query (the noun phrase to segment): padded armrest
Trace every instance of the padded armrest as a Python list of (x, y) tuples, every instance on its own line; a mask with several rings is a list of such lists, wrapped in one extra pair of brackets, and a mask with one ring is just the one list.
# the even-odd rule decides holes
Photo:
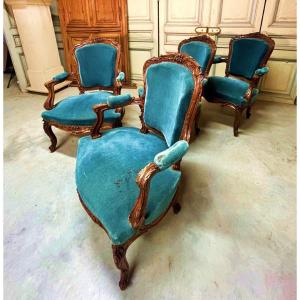
[(189, 144), (184, 140), (180, 140), (167, 149), (157, 154), (154, 158), (154, 163), (158, 166), (160, 170), (163, 170), (169, 167), (178, 161), (181, 160), (187, 151), (189, 147)]
[(69, 73), (65, 71), (64, 72), (57, 74), (54, 76), (53, 76), (52, 80), (57, 81), (65, 80), (69, 75)]
[(116, 80), (120, 81), (124, 81), (125, 77), (125, 73), (124, 72), (120, 72), (116, 78)]
[(219, 64), (217, 63), (227, 62), (227, 57), (218, 55), (215, 55), (213, 62), (213, 64)]
[(137, 91), (138, 92), (138, 96), (141, 97), (144, 95), (144, 87), (139, 87)]
[(128, 93), (127, 94), (116, 96), (112, 96), (108, 97), (107, 101), (107, 105), (112, 108), (120, 107), (121, 106), (125, 106), (129, 104), (132, 100), (133, 96)]
[(255, 75), (260, 76), (262, 76), (268, 73), (269, 71), (269, 67), (262, 67), (264, 68), (260, 68), (255, 71)]

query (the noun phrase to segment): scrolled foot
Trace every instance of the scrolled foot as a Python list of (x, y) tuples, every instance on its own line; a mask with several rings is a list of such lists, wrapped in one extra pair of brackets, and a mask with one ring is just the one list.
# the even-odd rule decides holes
[(173, 204), (173, 210), (174, 214), (178, 214), (179, 213), (181, 209), (181, 205), (177, 202)]
[(121, 272), (120, 277), (119, 286), (121, 290), (125, 290), (127, 287), (129, 283), (129, 266), (127, 261), (126, 256), (127, 247), (120, 245), (112, 245), (113, 257), (116, 266)]
[(52, 153), (56, 150), (57, 140), (57, 139), (52, 130), (51, 126), (48, 122), (44, 121), (43, 126), (44, 131), (48, 136), (50, 138), (51, 144), (49, 147), (50, 152)]

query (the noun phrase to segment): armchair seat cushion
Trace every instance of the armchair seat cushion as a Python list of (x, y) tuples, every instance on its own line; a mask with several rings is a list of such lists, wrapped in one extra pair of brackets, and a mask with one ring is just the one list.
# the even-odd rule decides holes
[[(44, 120), (51, 121), (64, 125), (85, 126), (92, 126), (96, 121), (97, 117), (93, 109), (94, 105), (102, 103), (106, 103), (108, 97), (112, 95), (112, 93), (101, 91), (86, 93), (84, 94), (68, 97), (58, 103), (53, 109), (42, 112), (42, 117)], [(120, 117), (120, 113), (116, 113), (114, 109), (105, 111), (104, 116), (104, 122), (111, 123), (115, 122)]]
[[(136, 182), (136, 177), (139, 171), (145, 167), (148, 163), (153, 162), (156, 154), (168, 148), (166, 142), (161, 138), (153, 134), (144, 134), (135, 128), (116, 128), (111, 130), (104, 132), (100, 139), (92, 139), (89, 136), (81, 138), (79, 142), (78, 149), (76, 167), (76, 180), (77, 188), (82, 200), (87, 207), (98, 219), (105, 228), (113, 244), (122, 244), (129, 240), (136, 232), (132, 227), (128, 219), (130, 213), (139, 194), (139, 188)], [(181, 176), (181, 172), (169, 168), (156, 174), (151, 181), (146, 211), (146, 215), (145, 224), (150, 224), (165, 212), (171, 202), (174, 195)]]
[(208, 78), (204, 86), (203, 96), (207, 101), (211, 101), (217, 99), (222, 101), (231, 103), (238, 106), (242, 106), (247, 104), (247, 101), (244, 96), (248, 89), (250, 85), (246, 82), (238, 79), (227, 77), (212, 76)]

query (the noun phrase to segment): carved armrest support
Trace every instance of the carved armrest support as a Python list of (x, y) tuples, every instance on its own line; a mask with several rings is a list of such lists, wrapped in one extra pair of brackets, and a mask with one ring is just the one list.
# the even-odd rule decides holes
[(138, 174), (136, 178), (136, 182), (140, 189), (139, 195), (131, 212), (129, 216), (129, 221), (134, 229), (139, 229), (144, 225), (145, 217), (145, 208), (146, 210), (151, 178), (157, 173), (168, 168), (176, 163), (180, 161), (189, 148), (189, 145), (186, 141), (182, 140), (177, 142), (169, 148), (157, 154), (154, 159), (154, 162), (150, 163), (143, 168)]
[(125, 79), (125, 73), (123, 72), (119, 72), (118, 76), (116, 78), (114, 85), (114, 95), (120, 95), (122, 87), (122, 83)]
[(213, 64), (224, 63), (222, 62), (227, 62), (228, 58), (229, 57), (217, 55), (214, 57)]
[(253, 98), (254, 97), (258, 95), (259, 91), (259, 89), (255, 88), (251, 86), (252, 87), (249, 87), (244, 96), (244, 97), (248, 102), (252, 100)]
[(72, 73), (63, 72), (63, 73), (58, 74), (53, 77), (52, 80), (49, 81), (44, 84), (48, 91), (48, 95), (46, 100), (44, 104), (44, 108), (47, 110), (51, 110), (54, 106), (55, 93), (54, 86), (65, 81), (73, 81), (74, 79), (74, 74)]
[(115, 108), (115, 109), (122, 108), (125, 106), (129, 105), (134, 102), (135, 99), (129, 94), (124, 94), (126, 95), (112, 96), (108, 97), (106, 103), (104, 103), (98, 104), (93, 107), (93, 109), (97, 116), (97, 120), (94, 127), (91, 132), (91, 135), (93, 139), (98, 138), (101, 136), (100, 130), (104, 121), (104, 112), (107, 110)]

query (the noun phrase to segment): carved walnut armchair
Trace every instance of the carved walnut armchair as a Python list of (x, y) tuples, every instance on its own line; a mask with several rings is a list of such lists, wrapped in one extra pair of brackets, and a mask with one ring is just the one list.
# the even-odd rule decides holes
[[(189, 38), (184, 40), (179, 43), (178, 48), (178, 52), (186, 54), (190, 56), (198, 62), (205, 77), (207, 77), (209, 73), (214, 60), (215, 55), (216, 51), (216, 43), (212, 38), (207, 35), (201, 35)], [(198, 105), (195, 121), (195, 130), (198, 135), (200, 130), (198, 121), (200, 116), (200, 102)]]
[(224, 106), (232, 108), (235, 112), (235, 118), (233, 128), (234, 136), (238, 136), (238, 129), (240, 125), (242, 113), (246, 109), (246, 117), (249, 118), (251, 114), (250, 111), (260, 90), (256, 88), (261, 77), (270, 71), (266, 66), (267, 62), (271, 55), (275, 45), (274, 40), (260, 32), (238, 36), (230, 40), (229, 53), (228, 57), (215, 56), (214, 63), (219, 63), (226, 62), (225, 77), (215, 76), (209, 77), (204, 84), (203, 93), (203, 97), (210, 102), (220, 103)]
[[(122, 86), (125, 75), (123, 72), (119, 72), (120, 62), (120, 47), (118, 43), (109, 39), (95, 38), (97, 39), (88, 40), (74, 47), (73, 52), (77, 67), (77, 72), (74, 74), (65, 72), (57, 75), (50, 81), (44, 84), (49, 92), (48, 96), (44, 105), (45, 110), (42, 114), (44, 131), (49, 137), (51, 141), (50, 150), (52, 152), (56, 151), (57, 139), (53, 132), (51, 127), (53, 126), (72, 133), (78, 135), (89, 133), (96, 121), (96, 115), (93, 109), (94, 105), (106, 102), (107, 98), (112, 95), (120, 95)], [(54, 105), (54, 98), (55, 96), (54, 87), (60, 83), (67, 80), (75, 82), (80, 92), (80, 95), (68, 97)], [(108, 128), (122, 126), (121, 121), (125, 112), (123, 108), (118, 108), (105, 111), (103, 127)], [(97, 90), (92, 92), (84, 93), (91, 90)]]
[[(196, 111), (197, 105), (202, 88), (201, 82), (203, 78), (198, 65), (193, 59), (183, 54), (171, 54), (150, 59), (144, 63), (144, 93), (138, 98), (132, 98), (129, 94), (109, 97), (105, 103), (93, 107), (97, 115), (97, 122), (90, 136), (79, 139), (76, 168), (76, 182), (78, 194), (83, 206), (93, 221), (103, 228), (111, 240), (114, 261), (121, 274), (119, 285), (121, 289), (125, 289), (129, 282), (129, 267), (126, 257), (126, 251), (132, 242), (159, 222), (172, 206), (176, 214), (181, 209), (176, 197), (177, 189), (181, 178), (180, 163), (183, 156), (187, 151)], [(115, 128), (100, 134), (104, 114), (107, 110), (124, 107), (132, 104), (138, 104), (142, 110), (141, 119), (142, 126), (140, 130), (136, 128)]]

